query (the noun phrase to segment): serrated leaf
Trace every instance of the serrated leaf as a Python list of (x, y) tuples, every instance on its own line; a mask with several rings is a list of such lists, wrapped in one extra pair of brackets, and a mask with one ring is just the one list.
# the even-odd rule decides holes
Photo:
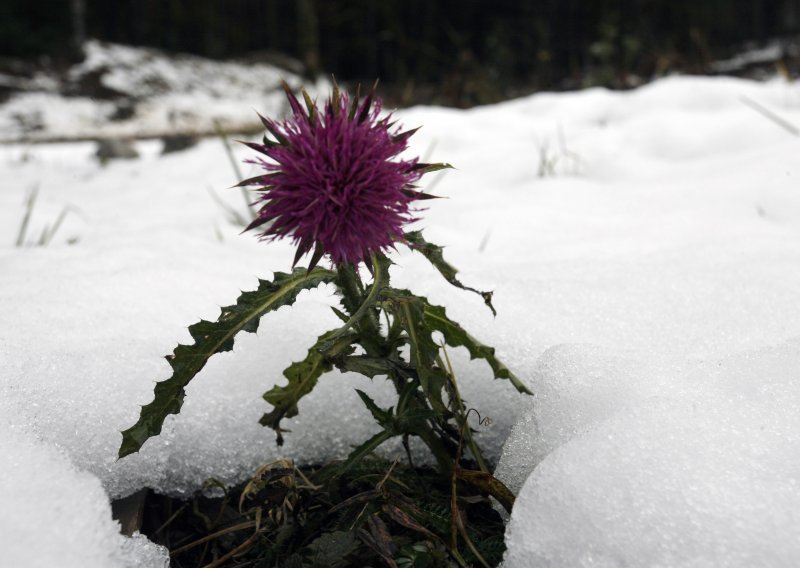
[(410, 348), (410, 358), (412, 366), (416, 371), (423, 391), (434, 409), (444, 416), (448, 411), (442, 399), (442, 391), (446, 378), (443, 371), (437, 367), (436, 362), (440, 347), (432, 339), (431, 330), (427, 325), (424, 318), (424, 308), (427, 302), (424, 298), (416, 296), (406, 290), (401, 290), (386, 288), (383, 295), (389, 300), (393, 314), (398, 318), (401, 326), (407, 335)]
[(298, 414), (298, 404), (301, 398), (312, 391), (320, 376), (333, 368), (335, 358), (343, 354), (348, 354), (353, 351), (351, 346), (358, 336), (353, 333), (342, 336), (331, 342), (331, 336), (339, 330), (334, 330), (321, 335), (315, 345), (309, 349), (306, 357), (301, 361), (292, 364), (282, 373), (288, 382), (282, 386), (275, 386), (264, 394), (263, 398), (273, 406), (273, 410), (264, 414), (260, 420), (260, 423), (273, 429), (278, 433), (278, 445), (282, 444), (280, 421), (284, 418), (290, 418)]
[(305, 269), (296, 269), (291, 274), (275, 273), (273, 281), (259, 280), (258, 290), (241, 293), (235, 305), (223, 307), (216, 323), (203, 320), (189, 327), (189, 331), (195, 342), (191, 345), (179, 345), (167, 359), (173, 371), (172, 376), (168, 379), (157, 383), (154, 390), (154, 399), (142, 408), (138, 421), (130, 428), (122, 432), (123, 438), (119, 451), (119, 458), (139, 451), (148, 438), (160, 434), (166, 415), (179, 413), (185, 394), (185, 387), (200, 371), (212, 355), (233, 349), (235, 335), (241, 331), (255, 332), (262, 316), (283, 306), (292, 304), (301, 290), (317, 287), (320, 283), (333, 281), (336, 272), (320, 268), (309, 272)]
[(391, 408), (387, 409), (382, 409), (365, 393), (359, 389), (355, 389), (357, 393), (378, 424), (388, 430), (390, 427), (393, 416)]
[(466, 347), (472, 359), (480, 358), (485, 360), (491, 367), (495, 378), (510, 380), (520, 393), (533, 394), (495, 355), (495, 349), (481, 343), (471, 336), (457, 323), (449, 319), (443, 307), (432, 305), (426, 302), (424, 309), (424, 319), (429, 329), (441, 332), (444, 336), (446, 343), (454, 347), (462, 346)]
[(379, 432), (357, 447), (350, 453), (345, 461), (335, 469), (335, 475), (340, 476), (347, 471), (360, 460), (370, 454), (382, 444), (396, 435), (395, 433), (384, 430)]
[(484, 292), (464, 285), (457, 277), (457, 269), (444, 260), (443, 253), (443, 247), (426, 241), (423, 237), (421, 231), (413, 231), (405, 234), (405, 238), (408, 244), (409, 248), (422, 254), (440, 273), (450, 284), (464, 290), (473, 292), (481, 296), (486, 304), (496, 317), (496, 311), (492, 304), (492, 292)]
[(337, 363), (337, 367), (344, 372), (355, 372), (370, 378), (387, 375), (395, 368), (390, 361), (384, 358), (358, 355), (344, 357)]

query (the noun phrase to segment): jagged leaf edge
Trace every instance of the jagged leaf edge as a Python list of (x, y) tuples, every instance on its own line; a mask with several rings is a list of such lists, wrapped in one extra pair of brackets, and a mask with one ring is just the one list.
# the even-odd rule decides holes
[(495, 349), (481, 343), (470, 335), (457, 323), (448, 318), (444, 307), (433, 305), (425, 300), (424, 317), (428, 328), (442, 333), (447, 344), (454, 347), (464, 346), (468, 351), (471, 359), (479, 358), (485, 360), (490, 366), (496, 379), (508, 379), (520, 393), (533, 394), (516, 375), (495, 356)]
[(444, 277), (447, 282), (456, 287), (479, 295), (487, 306), (496, 317), (496, 311), (492, 303), (492, 299), (493, 291), (486, 292), (464, 285), (457, 277), (458, 270), (444, 259), (443, 253), (444, 247), (435, 244), (427, 241), (423, 237), (421, 231), (412, 231), (405, 234), (406, 243), (412, 251), (420, 252), (439, 272)]
[(319, 336), (318, 340), (308, 351), (305, 359), (293, 363), (284, 370), (283, 374), (287, 381), (286, 385), (276, 385), (263, 395), (264, 400), (273, 406), (273, 409), (262, 416), (260, 423), (273, 429), (277, 434), (278, 445), (282, 445), (280, 422), (283, 418), (290, 418), (298, 415), (298, 404), (300, 399), (311, 392), (322, 375), (332, 369), (337, 360), (342, 354), (349, 355), (353, 349), (351, 345), (358, 340), (358, 334), (350, 333), (332, 340), (332, 336), (337, 333), (339, 329), (329, 331)]
[(422, 389), (434, 409), (443, 416), (448, 412), (442, 398), (442, 394), (445, 378), (444, 372), (436, 367), (436, 358), (439, 352), (439, 347), (433, 340), (431, 336), (431, 330), (426, 324), (424, 317), (424, 309), (428, 302), (425, 298), (415, 295), (408, 290), (385, 288), (381, 296), (388, 300), (392, 314), (399, 319), (401, 327), (406, 333), (409, 346), (411, 363), (417, 374)]
[(300, 291), (316, 287), (321, 283), (333, 282), (335, 271), (318, 268), (308, 272), (305, 268), (297, 268), (291, 274), (276, 272), (273, 281), (259, 279), (258, 290), (241, 293), (235, 305), (222, 307), (220, 316), (216, 322), (203, 320), (189, 327), (189, 331), (195, 341), (193, 345), (178, 345), (167, 359), (173, 370), (172, 377), (156, 384), (152, 401), (142, 407), (138, 421), (132, 426), (122, 432), (123, 439), (119, 451), (119, 458), (138, 452), (148, 439), (160, 433), (166, 416), (179, 413), (185, 396), (185, 387), (200, 371), (213, 354), (233, 349), (234, 335), (243, 330), (253, 332), (257, 331), (259, 320), (264, 314), (294, 302)]

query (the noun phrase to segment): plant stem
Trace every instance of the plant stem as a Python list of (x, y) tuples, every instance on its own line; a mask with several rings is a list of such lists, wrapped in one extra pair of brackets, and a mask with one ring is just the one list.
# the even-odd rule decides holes
[(470, 450), (480, 470), (486, 473), (490, 473), (486, 464), (481, 451), (477, 443), (474, 439), (468, 420), (469, 411), (466, 410), (458, 387), (455, 374), (444, 343), (440, 346), (446, 362), (446, 367), (449, 377), (457, 413), (460, 417), (462, 435), (466, 440)]
[[(355, 315), (367, 298), (356, 267), (349, 263), (337, 265), (337, 282), (342, 293), (344, 306), (351, 316)], [(369, 356), (378, 357), (384, 357), (383, 340), (374, 310), (369, 309), (368, 314), (353, 325), (360, 334), (362, 345)]]
[[(351, 264), (343, 264), (337, 265), (337, 283), (341, 292), (344, 306), (351, 316), (360, 310), (367, 299), (366, 289), (361, 281), (356, 267)], [(353, 327), (359, 332), (361, 344), (369, 357), (385, 358), (387, 349), (386, 340), (381, 333), (379, 323), (377, 310), (368, 307), (368, 313), (354, 322)], [(418, 436), (432, 452), (440, 470), (444, 474), (449, 476), (453, 470), (453, 457), (439, 436), (430, 425), (416, 426), (412, 433)], [(406, 381), (395, 373), (389, 372), (389, 378), (394, 385), (399, 396), (402, 392)], [(413, 399), (411, 405), (427, 411), (429, 407), (423, 395), (422, 400)]]

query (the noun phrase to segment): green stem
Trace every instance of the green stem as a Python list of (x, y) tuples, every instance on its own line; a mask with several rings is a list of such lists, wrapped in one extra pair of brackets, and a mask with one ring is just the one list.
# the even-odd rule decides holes
[[(367, 313), (363, 317), (353, 318), (354, 314), (363, 314), (362, 308), (367, 300), (368, 296), (359, 276), (357, 268), (351, 264), (340, 264), (337, 268), (337, 283), (341, 291), (344, 305), (353, 320), (352, 325), (359, 333), (361, 344), (369, 357), (386, 358), (386, 339), (381, 335), (377, 311), (369, 308)], [(440, 470), (445, 475), (452, 475), (454, 463), (451, 453), (431, 426), (426, 425), (416, 427), (412, 433), (418, 436), (432, 452)], [(394, 385), (399, 396), (402, 392), (405, 381), (394, 373), (390, 373), (389, 378)], [(371, 440), (373, 448), (392, 436), (385, 431)], [(427, 408), (426, 402), (414, 400), (410, 403), (421, 408)], [(377, 262), (373, 258), (373, 265), (377, 267)]]
[[(352, 319), (358, 312), (367, 299), (364, 293), (364, 288), (355, 266), (349, 264), (340, 264), (337, 268), (337, 282), (342, 292), (344, 306), (347, 310)], [(369, 356), (383, 357), (383, 340), (377, 320), (374, 315), (373, 310), (369, 310), (368, 314), (352, 324), (360, 333), (361, 343)]]
[(490, 473), (477, 442), (475, 440), (468, 422), (469, 411), (466, 410), (460, 392), (449, 356), (443, 343), (441, 347), (446, 363), (446, 367), (444, 367), (441, 357), (438, 358), (439, 364), (448, 370), (448, 374), (454, 397), (454, 401), (457, 413), (460, 419), (462, 436), (466, 439), (469, 448), (480, 470), (486, 473)]
[(417, 429), (414, 433), (419, 436), (432, 452), (442, 474), (448, 477), (452, 475), (454, 464), (453, 458), (450, 453), (435, 432), (429, 427)]

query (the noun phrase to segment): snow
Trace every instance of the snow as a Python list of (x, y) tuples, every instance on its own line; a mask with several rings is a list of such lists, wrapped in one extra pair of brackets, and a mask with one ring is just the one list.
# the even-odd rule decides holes
[[(93, 40), (85, 44), (85, 60), (69, 69), (66, 79), (60, 82), (41, 75), (34, 76), (24, 90), (16, 94), (0, 108), (0, 141), (35, 141), (55, 138), (140, 137), (162, 136), (174, 132), (214, 133), (216, 122), (227, 130), (252, 130), (260, 124), (253, 108), (272, 115), (282, 113), (287, 105), (279, 82), (283, 79), (295, 88), (301, 83), (297, 75), (266, 63), (245, 63), (213, 61), (190, 55), (167, 56), (158, 50), (103, 43)], [(328, 87), (325, 80), (308, 87), (311, 92)], [(131, 112), (132, 116), (117, 116), (120, 110)], [(99, 86), (92, 85), (99, 77)], [(62, 96), (65, 90), (70, 96)]]
[[(800, 200), (797, 194), (799, 140), (741, 101), (750, 99), (800, 125), (800, 89), (781, 80), (761, 83), (729, 78), (670, 77), (627, 93), (593, 89), (572, 93), (539, 95), (468, 111), (421, 106), (396, 112), (405, 127), (425, 126), (412, 140), (415, 153), (458, 167), (436, 179), (432, 192), (449, 198), (432, 203), (420, 224), (429, 240), (447, 246), (446, 254), (468, 285), (495, 290), (496, 319), (474, 295), (453, 290), (419, 257), (403, 251), (396, 258), (392, 281), (426, 295), (486, 343), (536, 392), (535, 398), (520, 397), (506, 381), (492, 381), (483, 362), (469, 362), (461, 349), (451, 354), (465, 400), (494, 422), (479, 435), (502, 478), (520, 495), (508, 525), (506, 566), (791, 566), (799, 563), (800, 457), (797, 371), (800, 353)], [(163, 356), (189, 337), (186, 326), (217, 311), (276, 270), (287, 271), (293, 255), (288, 243), (264, 244), (230, 224), (209, 191), (242, 212), (243, 202), (220, 140), (209, 138), (190, 150), (161, 157), (158, 141), (136, 142), (141, 159), (97, 164), (92, 143), (0, 145), (0, 309), (6, 324), (0, 332), (0, 444), (16, 468), (0, 470), (0, 489), (13, 497), (0, 515), (0, 525), (17, 527), (20, 544), (37, 535), (30, 500), (18, 496), (28, 479), (49, 490), (36, 507), (86, 494), (71, 516), (92, 530), (35, 550), (43, 566), (62, 549), (66, 566), (117, 565), (122, 543), (108, 513), (108, 500), (146, 487), (172, 494), (191, 494), (211, 475), (229, 484), (243, 479), (260, 465), (285, 456), (312, 463), (342, 455), (376, 429), (352, 388), (360, 387), (388, 406), (393, 394), (382, 382), (331, 373), (302, 404), (282, 449), (257, 420), (268, 407), (260, 397), (321, 333), (335, 325), (330, 288), (303, 293), (295, 304), (265, 318), (257, 334), (238, 337), (234, 352), (217, 355), (189, 386), (183, 411), (136, 455), (116, 461), (121, 430), (131, 425), (152, 394), (153, 382), (171, 374)], [(72, 208), (48, 247), (13, 247), (30, 188), (39, 187), (27, 243), (65, 209)], [(275, 113), (267, 98), (243, 102), (222, 92), (220, 106)], [(177, 85), (178, 94), (151, 95), (182, 100), (208, 120), (222, 107), (204, 107)], [(85, 125), (67, 112), (68, 127), (94, 136), (103, 123)], [(153, 113), (152, 129), (169, 129), (166, 113)], [(69, 551), (96, 554), (98, 560), (70, 560)], [(542, 156), (552, 164), (540, 178)]]
[[(3, 565), (34, 568), (60, 566), (95, 568), (166, 568), (169, 564), (168, 552), (140, 534), (130, 538), (120, 535), (118, 523), (111, 521), (110, 505), (106, 493), (96, 477), (78, 468), (54, 446), (40, 442), (31, 434), (3, 424), (3, 435), (0, 439), (0, 452), (4, 460), (0, 473), (0, 498), (3, 504), (3, 512), (0, 516), (0, 530), (3, 546)], [(10, 410), (0, 403), (4, 417)]]
[[(558, 447), (537, 465), (519, 496), (507, 534), (509, 548), (505, 568), (529, 566), (795, 566), (800, 555), (798, 502), (800, 462), (800, 392), (797, 388), (797, 369), (800, 364), (800, 343), (796, 340), (771, 348), (735, 356), (695, 375), (680, 394), (655, 396), (616, 413)], [(533, 440), (529, 450), (541, 442)]]

